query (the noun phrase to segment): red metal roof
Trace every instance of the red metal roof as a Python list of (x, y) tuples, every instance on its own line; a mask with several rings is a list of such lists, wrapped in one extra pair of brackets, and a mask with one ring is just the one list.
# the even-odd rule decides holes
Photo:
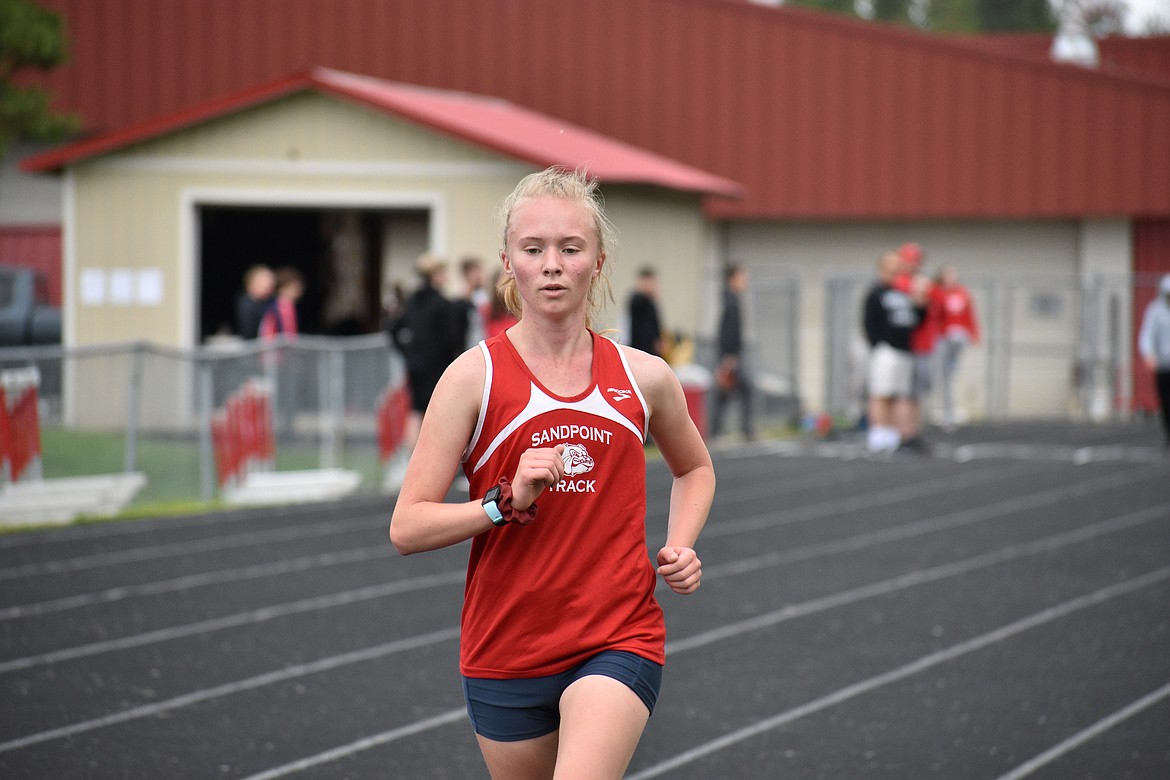
[(713, 217), (736, 219), (1068, 218), (1170, 215), (1170, 86), (1165, 79), (1097, 72), (967, 42), (784, 5), (776, 8), (729, 0), (493, 0), (249, 0), (170, 0), (161, 4), (123, 0), (43, 0), (63, 12), (75, 39), (72, 62), (47, 77), (59, 106), (80, 111), (91, 128), (114, 128), (198, 104), (315, 64), (384, 79), (500, 97), (744, 184), (745, 198), (709, 204)]
[(544, 168), (550, 165), (583, 166), (603, 182), (652, 185), (685, 192), (734, 197), (742, 191), (738, 184), (549, 116), (516, 105), (501, 99), (401, 84), (324, 68), (315, 68), (310, 71), (34, 156), (21, 162), (29, 171), (49, 171), (195, 124), (300, 91), (312, 90), (348, 98), (500, 153)]

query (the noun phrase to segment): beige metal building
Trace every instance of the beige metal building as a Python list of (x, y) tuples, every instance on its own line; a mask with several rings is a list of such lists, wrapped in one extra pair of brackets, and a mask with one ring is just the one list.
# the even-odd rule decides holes
[[(703, 195), (736, 195), (734, 183), (500, 100), (396, 84), (317, 68), (232, 97), (69, 146), (25, 161), (31, 169), (64, 171), (64, 294), (67, 319), (66, 345), (76, 346), (136, 339), (148, 334), (159, 343), (183, 347), (198, 344), (221, 323), (201, 321), (201, 299), (238, 290), (242, 267), (228, 269), (233, 275), (209, 279), (210, 270), (225, 271), (201, 253), (205, 215), (212, 209), (298, 209), (306, 213), (374, 216), (375, 229), (357, 237), (376, 244), (361, 253), (362, 262), (375, 257), (375, 267), (362, 269), (361, 279), (379, 278), (383, 283), (407, 279), (416, 256), (425, 250), (454, 260), (471, 255), (494, 261), (500, 245), (493, 213), (498, 202), (524, 174), (551, 164), (585, 167), (602, 181), (608, 207), (622, 237), (614, 275), (615, 287), (624, 288), (640, 258), (670, 257), (672, 272), (665, 280), (665, 306), (672, 321), (694, 321), (698, 307), (696, 279), (711, 245), (710, 225), (700, 210)], [(334, 263), (346, 230), (343, 218), (325, 242), (324, 264)], [(382, 285), (368, 285), (364, 295), (377, 296)]]
[[(663, 277), (663, 308), (672, 322), (694, 322), (700, 306), (697, 279), (713, 248), (712, 228), (701, 209), (703, 196), (736, 196), (737, 184), (501, 100), (397, 84), (325, 69), (314, 69), (228, 98), (58, 149), (26, 161), (27, 168), (64, 174), (64, 343), (72, 348), (142, 339), (184, 349), (215, 339), (231, 329), (231, 308), (248, 261), (281, 259), (263, 256), (223, 261), (234, 244), (257, 248), (256, 237), (281, 246), (320, 287), (310, 320), (319, 332), (330, 332), (329, 308), (344, 300), (360, 333), (377, 329), (382, 291), (395, 281), (410, 285), (414, 263), (422, 251), (450, 259), (479, 256), (490, 270), (499, 266), (495, 207), (523, 175), (550, 165), (583, 166), (601, 181), (609, 215), (618, 228), (621, 243), (611, 257), (615, 290), (629, 288), (636, 266), (649, 259), (670, 258), (670, 272)], [(125, 404), (117, 384), (94, 372), (125, 370), (96, 361), (74, 368), (66, 386), (68, 416), (80, 423), (115, 418)], [(176, 375), (173, 388), (154, 388), (154, 392), (190, 395), (193, 378)], [(75, 403), (79, 387), (108, 387), (110, 391)], [(619, 309), (611, 305), (601, 326), (612, 326)], [(264, 216), (277, 214), (277, 233)]]

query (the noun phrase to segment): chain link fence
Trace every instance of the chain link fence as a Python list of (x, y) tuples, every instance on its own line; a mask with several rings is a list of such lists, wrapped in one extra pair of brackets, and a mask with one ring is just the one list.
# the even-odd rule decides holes
[(215, 500), (218, 488), (211, 419), (231, 395), (250, 381), (261, 380), (270, 389), (276, 470), (349, 468), (362, 474), (362, 489), (376, 490), (383, 483), (375, 415), (384, 391), (403, 380), (403, 363), (383, 334), (345, 338), (303, 337), (288, 341), (223, 343), (190, 350), (168, 348), (144, 342), (83, 348), (12, 348), (0, 350), (0, 370), (33, 366), (40, 372), (40, 412), (42, 463), (45, 478), (124, 471), (145, 473), (148, 482), (136, 500), (141, 505)]
[[(257, 378), (270, 387), (276, 470), (348, 468), (361, 474), (361, 491), (381, 490), (384, 476), (378, 437), (378, 406), (387, 390), (404, 380), (403, 362), (383, 334), (345, 338), (302, 336), (292, 341), (223, 343), (188, 350), (163, 347), (145, 342), (66, 349), (55, 347), (0, 349), (0, 370), (35, 367), (39, 372), (43, 470), (45, 478), (114, 472), (142, 472), (148, 480), (136, 503), (150, 505), (214, 500), (219, 495), (211, 419), (233, 393)], [(1047, 275), (1024, 273), (969, 274), (962, 280), (972, 292), (982, 332), (980, 344), (966, 348), (957, 377), (955, 400), (970, 419), (1040, 418), (1093, 419), (1127, 416), (1133, 408), (1135, 301), (1149, 299), (1156, 277)], [(794, 422), (803, 407), (821, 408), (838, 418), (857, 419), (863, 413), (866, 348), (860, 324), (863, 299), (874, 279), (867, 271), (826, 269), (823, 288), (824, 356), (801, 355), (802, 280), (798, 269), (761, 264), (750, 267), (752, 281), (744, 302), (749, 361), (755, 378), (758, 421), (764, 425)], [(823, 358), (823, 399), (802, 398), (801, 360), (808, 366)], [(717, 359), (713, 334), (696, 338), (694, 362), (712, 369)]]
[[(800, 327), (802, 290), (800, 271), (795, 267), (776, 264), (749, 264), (748, 268), (750, 281), (742, 301), (744, 323), (745, 359), (754, 383), (754, 410), (758, 425), (771, 426), (793, 423), (800, 413)], [(695, 363), (713, 370), (718, 362), (718, 326), (722, 303), (722, 277), (710, 274), (706, 284), (715, 292), (711, 297), (714, 317), (711, 333), (696, 335)], [(738, 419), (738, 413), (733, 408), (726, 413), (729, 421)]]
[[(1105, 419), (1128, 415), (1133, 401), (1134, 293), (1156, 281), (1124, 275), (1097, 274), (1088, 276), (1023, 273), (967, 274), (962, 281), (971, 291), (982, 334), (980, 343), (966, 348), (956, 380), (956, 399), (968, 419), (1030, 418)], [(862, 301), (873, 283), (873, 275), (851, 270), (826, 273), (826, 321), (827, 343), (824, 407), (832, 414), (856, 418), (864, 408), (864, 387), (867, 350), (861, 326)], [(926, 413), (930, 417), (938, 392), (927, 400)]]

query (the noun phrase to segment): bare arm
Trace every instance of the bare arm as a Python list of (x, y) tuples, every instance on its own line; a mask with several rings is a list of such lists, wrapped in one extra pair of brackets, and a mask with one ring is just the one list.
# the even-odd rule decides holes
[[(461, 458), (477, 423), (486, 371), (482, 353), (476, 347), (457, 358), (440, 379), (423, 420), (417, 443), (410, 460), (390, 523), (390, 539), (397, 551), (404, 555), (437, 549), (462, 542), (494, 527), (480, 500), (458, 503), (445, 503), (445, 498)], [(515, 474), (510, 477), (513, 488), (513, 506), (521, 512), (534, 503), (544, 488), (560, 480), (564, 471), (560, 447), (552, 448), (532, 448), (521, 454)]]
[(466, 540), (493, 527), (480, 502), (444, 503), (445, 497), (476, 424), (485, 375), (485, 362), (479, 349), (472, 349), (458, 357), (448, 368), (437, 385), (421, 427), (417, 443), (411, 457), (390, 523), (390, 539), (396, 549), (404, 555), (448, 546)]
[(666, 541), (658, 554), (659, 574), (676, 593), (689, 594), (698, 588), (701, 575), (701, 563), (693, 548), (705, 523), (713, 500), (716, 479), (710, 455), (688, 412), (682, 388), (670, 367), (661, 359), (631, 350), (625, 350), (627, 357), (650, 410), (650, 432), (674, 478), (671, 492)]

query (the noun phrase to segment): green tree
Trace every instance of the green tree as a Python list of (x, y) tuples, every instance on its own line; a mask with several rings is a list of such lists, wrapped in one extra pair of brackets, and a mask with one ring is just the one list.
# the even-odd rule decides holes
[(872, 17), (875, 21), (905, 24), (911, 23), (910, 8), (911, 3), (907, 0), (871, 0)]
[(994, 31), (1033, 32), (1054, 30), (1056, 25), (1048, 0), (979, 0), (979, 26), (982, 31), (990, 32)]
[(41, 88), (17, 85), (14, 80), (18, 72), (27, 68), (49, 69), (64, 62), (66, 54), (63, 25), (59, 15), (37, 6), (28, 0), (0, 0), (0, 160), (4, 157), (8, 144), (16, 138), (51, 140), (76, 132), (80, 123), (76, 117), (55, 114), (50, 110), (48, 94)]
[(932, 31), (942, 33), (967, 33), (979, 31), (979, 17), (977, 5), (973, 0), (931, 0), (927, 9), (926, 26)]
[(853, 15), (856, 14), (855, 0), (785, 0), (788, 4), (828, 11)]

